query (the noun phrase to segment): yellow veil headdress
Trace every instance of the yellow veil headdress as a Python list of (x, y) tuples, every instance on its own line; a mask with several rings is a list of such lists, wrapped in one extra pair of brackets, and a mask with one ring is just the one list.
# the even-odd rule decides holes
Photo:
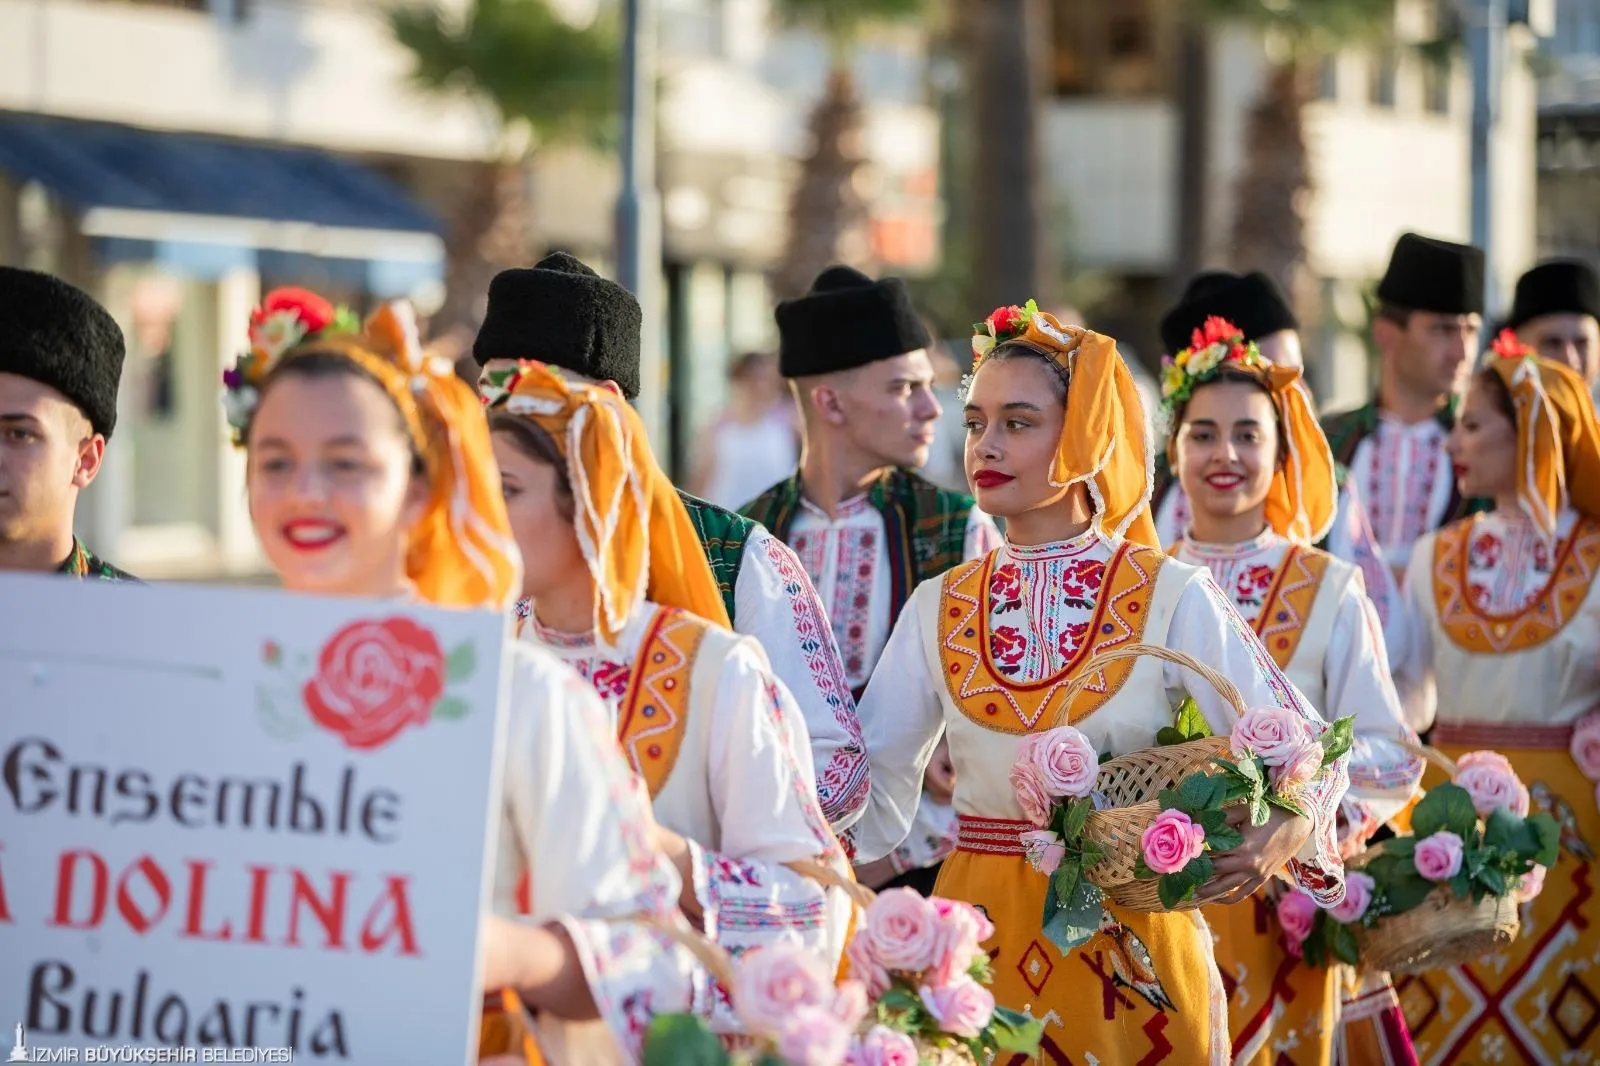
[(1195, 388), (1217, 378), (1225, 368), (1247, 374), (1262, 384), (1276, 408), (1284, 438), (1285, 459), (1275, 470), (1265, 503), (1265, 520), (1276, 533), (1300, 545), (1312, 545), (1325, 538), (1334, 521), (1337, 507), (1337, 485), (1335, 461), (1329, 444), (1317, 418), (1299, 368), (1279, 366), (1265, 359), (1254, 342), (1245, 340), (1242, 330), (1223, 318), (1212, 316), (1192, 332), (1191, 346), (1163, 359), (1162, 407), (1169, 415), (1189, 399)]
[(422, 460), (430, 489), (427, 507), (407, 540), (406, 572), (422, 599), (440, 606), (508, 610), (521, 588), (521, 564), (505, 509), (489, 437), (478, 397), (446, 361), (425, 354), (412, 308), (405, 300), (383, 304), (361, 325), (353, 315), (302, 289), (282, 289), (269, 293), (250, 321), (251, 350), (224, 374), (224, 402), (237, 444), (242, 446), (263, 384), (276, 367), (308, 353), (326, 352), (342, 356), (377, 381), (393, 401)]
[(596, 586), (596, 633), (607, 646), (613, 646), (635, 607), (644, 598), (683, 609), (726, 628), (732, 627), (718, 586), (683, 501), (656, 461), (639, 414), (619, 396), (603, 386), (568, 381), (553, 368), (538, 362), (523, 362), (514, 368), (490, 374), (483, 401), (494, 411), (502, 410), (531, 420), (547, 432), (565, 458), (575, 506), (574, 521), (581, 549)]
[(1566, 365), (1540, 358), (1508, 329), (1495, 340), (1486, 365), (1506, 385), (1515, 413), (1518, 506), (1548, 536), (1555, 534), (1561, 508), (1569, 506), (1588, 516), (1600, 518), (1600, 431), (1593, 399), (1582, 377)]
[(976, 327), (972, 343), (975, 376), (985, 357), (1003, 342), (1026, 344), (1057, 365), (1068, 381), (1064, 426), (1050, 474), (1051, 485), (1062, 489), (1085, 482), (1102, 531), (1153, 547), (1160, 548), (1150, 509), (1152, 482), (1147, 425), (1138, 389), (1112, 338), (1076, 326), (1065, 326), (1030, 300), (1026, 305), (999, 308)]

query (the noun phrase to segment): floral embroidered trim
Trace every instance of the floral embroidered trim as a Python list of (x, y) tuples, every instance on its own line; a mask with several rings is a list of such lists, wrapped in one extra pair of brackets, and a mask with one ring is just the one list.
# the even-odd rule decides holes
[(1539, 646), (1561, 631), (1583, 604), (1600, 568), (1600, 522), (1583, 515), (1560, 545), (1548, 584), (1519, 610), (1497, 615), (1474, 604), (1468, 580), (1469, 552), (1478, 523), (1474, 518), (1447, 526), (1436, 534), (1433, 556), (1434, 603), (1439, 625), (1452, 642), (1465, 651), (1486, 654), (1501, 654)]

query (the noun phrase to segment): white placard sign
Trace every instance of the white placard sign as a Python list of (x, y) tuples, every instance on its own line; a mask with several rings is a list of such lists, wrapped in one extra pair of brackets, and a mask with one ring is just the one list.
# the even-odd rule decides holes
[(0, 1063), (19, 1037), (32, 1061), (102, 1061), (153, 1061), (103, 1057), (109, 1048), (183, 1047), (175, 1061), (289, 1061), (325, 1061), (374, 1065), (474, 1061), (481, 991), (476, 981), (479, 914), (488, 906), (492, 800), (498, 796), (504, 620), (490, 613), (446, 611), (397, 602), (295, 596), (274, 591), (172, 586), (143, 588), (49, 577), (0, 576), (0, 1016)]

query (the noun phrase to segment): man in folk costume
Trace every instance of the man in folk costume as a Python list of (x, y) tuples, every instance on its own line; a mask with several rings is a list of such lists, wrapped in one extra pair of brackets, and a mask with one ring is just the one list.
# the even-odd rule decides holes
[[(787, 546), (751, 520), (679, 492), (714, 576), (733, 630), (757, 639), (766, 652), (777, 677), (791, 691), (806, 720), (821, 808), (837, 831), (858, 819), (869, 789), (868, 764), (852, 697), (821, 604), (801, 564)], [(558, 369), (571, 380), (605, 385), (631, 401), (639, 394), (641, 312), (637, 299), (625, 288), (600, 276), (570, 254), (553, 253), (531, 269), (504, 270), (491, 281), (486, 315), (473, 347), (474, 358), (486, 373), (511, 368), (520, 360), (537, 360)]]
[[(1170, 357), (1191, 346), (1195, 335), (1213, 315), (1236, 325), (1270, 364), (1300, 371), (1304, 368), (1298, 321), (1277, 285), (1261, 271), (1242, 276), (1216, 270), (1192, 278), (1179, 303), (1161, 319), (1163, 348)], [(1337, 510), (1331, 525), (1316, 547), (1359, 567), (1382, 626), (1390, 661), (1400, 658), (1405, 650), (1404, 616), (1398, 584), (1384, 557), (1357, 489), (1344, 466), (1337, 466)], [(1187, 528), (1191, 512), (1187, 495), (1174, 477), (1166, 453), (1156, 457), (1152, 507), (1162, 545), (1171, 545)], [(1310, 392), (1302, 376), (1297, 386)]]
[(1592, 391), (1600, 380), (1600, 277), (1588, 264), (1578, 260), (1556, 259), (1534, 266), (1517, 281), (1512, 308), (1504, 326), (1515, 331), (1519, 339), (1544, 358), (1566, 365), (1581, 375)]
[(1337, 462), (1349, 468), (1385, 557), (1397, 578), (1401, 577), (1417, 538), (1472, 509), (1458, 491), (1444, 443), (1454, 421), (1453, 395), (1477, 352), (1482, 322), (1485, 256), (1479, 248), (1408, 233), (1400, 236), (1376, 293), (1379, 300), (1372, 333), (1381, 358), (1376, 396), (1366, 406), (1326, 417), (1322, 424)]
[(84, 292), (50, 275), (0, 266), (0, 570), (55, 572), (82, 579), (131, 580), (130, 576), (91, 553), (73, 533), (77, 499), (98, 475), (117, 416), (117, 395), (125, 351), (123, 334), (108, 312)]
[(1464, 768), (1502, 780), (1512, 773), (1522, 784), (1506, 790), (1514, 815), (1542, 809), (1560, 826), (1559, 859), (1547, 870), (1537, 866), (1518, 886), (1522, 933), (1512, 944), (1469, 963), (1409, 977), (1400, 990), (1423, 1063), (1593, 1063), (1597, 1046), (1593, 1006), (1600, 996), (1600, 897), (1596, 896), (1600, 834), (1600, 573), (1600, 426), (1587, 385), (1574, 370), (1536, 355), (1507, 332), (1468, 384), (1448, 447), (1464, 493), (1494, 501), (1494, 510), (1454, 522), (1418, 539), (1407, 575), (1405, 593), (1413, 621), (1412, 655), (1395, 667), (1395, 683), (1417, 722), (1432, 726), (1435, 745)]
[[(927, 351), (932, 342), (900, 278), (873, 280), (846, 266), (833, 266), (818, 276), (808, 294), (777, 305), (781, 371), (794, 387), (806, 429), (800, 469), (741, 508), (796, 551), (823, 600), (853, 693), (860, 697), (910, 591), (958, 563), (984, 555), (1000, 543), (999, 531), (968, 495), (942, 490), (912, 471), (926, 463), (941, 409), (932, 392), (934, 370)], [(870, 884), (897, 879), (929, 892), (938, 863), (955, 845), (955, 816), (949, 805), (947, 757), (934, 758), (917, 820), (904, 845), (860, 876)]]
[[(1359, 851), (1379, 826), (1411, 802), (1423, 771), (1415, 734), (1403, 721), (1377, 621), (1358, 568), (1311, 546), (1335, 519), (1335, 464), (1296, 368), (1268, 362), (1231, 322), (1212, 317), (1196, 335), (1197, 345), (1180, 350), (1162, 377), (1163, 409), (1172, 427), (1166, 453), (1194, 508), (1185, 532), (1165, 549), (1174, 560), (1207, 568), (1289, 678), (1328, 721), (1353, 717), (1355, 737), (1349, 768), (1350, 786), (1340, 807), (1340, 844), (1347, 854)], [(1211, 908), (1205, 914), (1217, 935), (1216, 959), (1228, 989), (1234, 1063), (1384, 1062), (1395, 1066), (1415, 1060), (1393, 988), (1383, 973), (1359, 975), (1346, 967), (1307, 967), (1275, 915), (1309, 903), (1272, 885), (1243, 905)]]

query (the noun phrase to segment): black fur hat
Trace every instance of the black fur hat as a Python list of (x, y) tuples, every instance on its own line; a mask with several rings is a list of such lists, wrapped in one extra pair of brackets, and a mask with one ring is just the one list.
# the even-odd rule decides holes
[(806, 295), (778, 303), (775, 315), (780, 334), (780, 372), (789, 379), (841, 371), (928, 347), (933, 343), (902, 279), (890, 277), (875, 281), (853, 268), (835, 265), (821, 272)]
[(0, 371), (36, 380), (54, 388), (79, 407), (95, 431), (109, 439), (116, 423), (118, 390), (125, 354), (125, 342), (121, 329), (105, 308), (83, 291), (51, 275), (12, 267), (0, 267)]
[(1485, 255), (1482, 249), (1406, 232), (1397, 241), (1385, 274), (1375, 293), (1385, 303), (1403, 309), (1462, 315), (1483, 313), (1484, 307)]
[(1222, 271), (1201, 273), (1191, 280), (1179, 303), (1161, 319), (1160, 330), (1165, 354), (1172, 355), (1190, 346), (1191, 333), (1213, 315), (1227, 319), (1240, 329), (1248, 340), (1257, 340), (1282, 330), (1298, 330), (1299, 323), (1276, 283), (1264, 273), (1256, 272), (1242, 276)]
[(1539, 264), (1523, 274), (1516, 284), (1513, 305), (1506, 323), (1509, 328), (1516, 329), (1541, 315), (1565, 313), (1587, 315), (1600, 319), (1600, 276), (1584, 261), (1571, 259), (1556, 259)]
[(602, 277), (578, 259), (562, 251), (548, 255), (531, 269), (508, 269), (497, 274), (490, 284), (486, 314), (473, 346), (473, 356), (480, 366), (495, 358), (535, 360), (572, 371), (597, 381), (614, 380), (629, 401), (638, 397), (640, 385), (642, 311), (634, 294), (619, 284)]

